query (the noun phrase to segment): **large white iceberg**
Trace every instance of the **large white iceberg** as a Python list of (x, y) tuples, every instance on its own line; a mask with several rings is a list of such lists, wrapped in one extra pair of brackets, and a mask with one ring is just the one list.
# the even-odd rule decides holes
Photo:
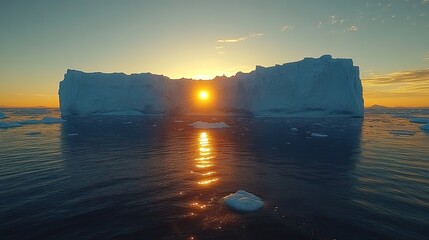
[[(59, 92), (61, 112), (63, 116), (77, 116), (129, 112), (137, 112), (142, 114), (195, 115), (199, 114), (226, 115), (281, 116), (353, 116), (362, 117), (364, 113), (361, 81), (359, 77), (359, 68), (353, 65), (352, 59), (333, 59), (329, 54), (318, 58), (306, 58), (301, 61), (268, 67), (257, 66), (255, 70), (249, 73), (239, 73), (231, 77), (217, 77), (210, 81), (185, 79), (171, 79), (162, 75), (157, 75), (148, 73), (127, 75), (122, 73), (86, 73), (74, 70), (68, 70), (60, 84)], [(210, 100), (205, 103), (198, 101), (195, 96), (201, 88), (210, 92)]]

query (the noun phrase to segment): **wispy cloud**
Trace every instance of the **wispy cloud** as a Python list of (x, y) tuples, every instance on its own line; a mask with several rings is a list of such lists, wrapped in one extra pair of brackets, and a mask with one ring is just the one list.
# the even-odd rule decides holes
[(220, 39), (216, 41), (219, 43), (235, 43), (246, 40), (252, 38), (263, 36), (263, 33), (255, 33), (253, 34), (252, 34), (245, 36), (235, 38), (225, 39)]
[(429, 89), (429, 68), (417, 70), (396, 72), (384, 75), (377, 75), (366, 78), (362, 80), (365, 90), (366, 96), (377, 97), (410, 97), (421, 96), (428, 97)]
[(358, 31), (358, 27), (356, 25), (352, 25), (352, 26), (347, 29), (347, 30), (351, 32)]
[(285, 32), (288, 31), (289, 31), (293, 29), (293, 27), (289, 25), (284, 25), (286, 26), (282, 26), (281, 31)]

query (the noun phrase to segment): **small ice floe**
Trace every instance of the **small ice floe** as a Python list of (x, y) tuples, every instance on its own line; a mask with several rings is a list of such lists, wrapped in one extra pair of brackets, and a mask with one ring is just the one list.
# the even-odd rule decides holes
[(243, 190), (238, 190), (236, 193), (228, 195), (223, 198), (225, 205), (237, 211), (242, 212), (248, 212), (255, 211), (263, 207), (264, 203), (262, 199), (250, 193)]
[(411, 118), (409, 121), (413, 123), (422, 123), (424, 124), (429, 123), (429, 118)]
[(61, 123), (66, 121), (60, 118), (44, 117), (43, 119), (39, 120), (31, 119), (17, 122), (20, 124), (40, 124), (38, 123), (48, 124)]
[(21, 127), (22, 125), (22, 124), (15, 122), (0, 122), (0, 128), (8, 128)]
[(45, 124), (60, 123), (65, 122), (63, 121), (66, 121), (61, 118), (60, 118), (45, 117), (41, 120), (40, 121), (40, 122)]
[(31, 136), (36, 135), (38, 135), (42, 133), (39, 131), (33, 131), (25, 133), (25, 135)]
[(185, 122), (182, 120), (176, 120), (173, 122), (178, 123)]
[(311, 133), (311, 136), (314, 137), (327, 137), (329, 136), (325, 134), (315, 133)]
[(296, 128), (292, 128), (291, 131), (298, 131), (300, 129)]
[(6, 118), (6, 115), (2, 112), (0, 112), (0, 119), (5, 118)]
[(194, 126), (192, 127), (195, 128), (209, 129), (222, 128), (226, 128), (230, 126), (223, 122), (214, 123), (210, 123), (201, 121), (198, 121), (188, 125)]
[(397, 136), (414, 136), (415, 134), (415, 132), (414, 131), (406, 130), (391, 130), (390, 133)]
[(423, 130), (429, 130), (429, 123), (421, 126), (419, 127)]
[(75, 133), (71, 133), (66, 135), (70, 136), (77, 136), (79, 134)]

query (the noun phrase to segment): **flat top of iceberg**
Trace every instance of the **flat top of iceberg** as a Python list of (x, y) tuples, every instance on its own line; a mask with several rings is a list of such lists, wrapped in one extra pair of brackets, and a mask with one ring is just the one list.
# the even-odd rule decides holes
[(239, 190), (235, 193), (229, 195), (223, 198), (225, 204), (229, 207), (237, 211), (244, 212), (248, 212), (255, 211), (263, 207), (264, 203), (262, 199), (251, 193), (247, 192), (243, 190)]

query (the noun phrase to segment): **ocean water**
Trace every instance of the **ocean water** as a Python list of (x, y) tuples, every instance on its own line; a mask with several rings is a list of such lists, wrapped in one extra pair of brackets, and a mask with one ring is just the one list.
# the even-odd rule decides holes
[[(367, 111), (364, 119), (350, 118), (234, 118), (208, 117), (99, 117), (72, 119), (56, 124), (35, 124), (14, 128), (0, 129), (0, 239), (248, 239), (429, 239), (429, 133), (419, 129), (420, 124), (410, 123), (409, 116), (429, 117), (429, 110), (388, 109)], [(223, 197), (240, 189), (253, 193), (266, 201), (262, 210), (250, 213), (237, 213), (222, 204)], [(59, 109), (0, 109), (9, 117), (0, 121), (16, 121), (41, 118), (46, 116), (59, 117)], [(198, 121), (226, 122), (231, 128), (215, 129), (194, 129), (188, 124)], [(327, 134), (327, 137), (313, 137), (311, 133)]]

